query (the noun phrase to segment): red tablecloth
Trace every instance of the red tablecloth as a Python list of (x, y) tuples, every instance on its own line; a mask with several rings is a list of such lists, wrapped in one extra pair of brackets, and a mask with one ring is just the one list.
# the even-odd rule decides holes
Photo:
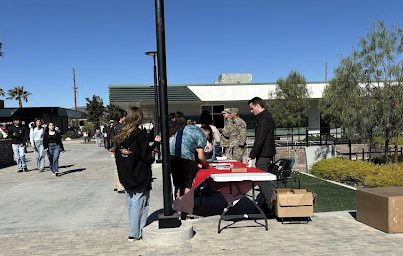
[[(188, 193), (177, 199), (173, 203), (173, 207), (175, 210), (189, 213), (193, 213), (194, 201), (194, 190), (204, 181), (208, 178), (213, 174), (222, 173), (231, 173), (231, 170), (221, 170), (214, 168), (207, 169), (200, 169), (197, 174), (193, 182), (192, 188)], [(235, 167), (246, 167), (245, 163), (237, 162), (230, 162), (220, 161), (220, 163), (227, 163), (231, 164)], [(254, 172), (259, 173), (263, 172), (262, 170), (252, 167), (247, 167), (247, 172)], [(214, 187), (217, 189), (220, 187)]]

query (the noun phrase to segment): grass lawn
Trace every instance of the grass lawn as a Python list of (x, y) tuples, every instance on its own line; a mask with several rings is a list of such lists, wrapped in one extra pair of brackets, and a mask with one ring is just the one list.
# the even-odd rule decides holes
[(306, 175), (293, 172), (292, 176), (296, 176), (301, 178), (301, 187), (313, 192), (316, 194), (316, 203), (314, 207), (314, 212), (342, 211), (343, 210), (356, 210), (356, 191), (337, 185), (315, 178)]

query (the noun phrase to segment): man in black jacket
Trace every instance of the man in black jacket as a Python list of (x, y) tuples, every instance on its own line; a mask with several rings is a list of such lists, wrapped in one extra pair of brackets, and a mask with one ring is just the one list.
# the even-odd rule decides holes
[[(268, 172), (269, 167), (273, 160), (276, 153), (274, 135), (275, 127), (275, 123), (270, 112), (267, 111), (264, 107), (264, 103), (262, 99), (258, 97), (255, 97), (247, 102), (251, 112), (256, 116), (257, 120), (255, 131), (255, 138), (253, 147), (249, 155), (248, 160), (248, 164), (252, 159), (256, 159), (256, 168), (263, 170)], [(266, 205), (270, 210), (272, 205), (271, 200), (273, 187), (271, 182), (266, 182), (259, 186), (260, 190), (265, 198)]]
[(25, 153), (25, 147), (28, 140), (28, 131), (26, 127), (22, 126), (21, 127), (20, 120), (18, 117), (14, 117), (13, 120), (13, 124), (10, 128), (8, 132), (9, 136), (12, 140), (12, 147), (14, 155), (14, 160), (16, 161), (18, 168), (18, 172), (28, 171), (27, 166), (26, 168)]

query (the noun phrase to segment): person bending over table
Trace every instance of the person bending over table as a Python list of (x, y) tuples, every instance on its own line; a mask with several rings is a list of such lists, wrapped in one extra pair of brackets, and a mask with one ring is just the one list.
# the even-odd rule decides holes
[(175, 188), (175, 193), (176, 199), (186, 193), (191, 189), (193, 181), (196, 175), (198, 162), (200, 163), (202, 168), (208, 168), (209, 166), (204, 154), (204, 149), (206, 146), (207, 142), (206, 138), (209, 136), (210, 130), (205, 124), (200, 128), (195, 125), (186, 125), (178, 130), (172, 138), (170, 142), (170, 150), (171, 170), (173, 181)]

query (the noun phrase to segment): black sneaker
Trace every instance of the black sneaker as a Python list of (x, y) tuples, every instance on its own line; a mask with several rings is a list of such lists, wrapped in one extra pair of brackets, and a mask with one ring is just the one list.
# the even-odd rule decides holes
[(128, 239), (129, 242), (133, 242), (139, 240), (140, 240), (140, 238), (134, 237), (129, 236)]
[(22, 170), (24, 170), (24, 172), (28, 172), (28, 168), (26, 167)]
[(23, 172), (23, 170), (18, 170), (17, 173), (19, 173)]

